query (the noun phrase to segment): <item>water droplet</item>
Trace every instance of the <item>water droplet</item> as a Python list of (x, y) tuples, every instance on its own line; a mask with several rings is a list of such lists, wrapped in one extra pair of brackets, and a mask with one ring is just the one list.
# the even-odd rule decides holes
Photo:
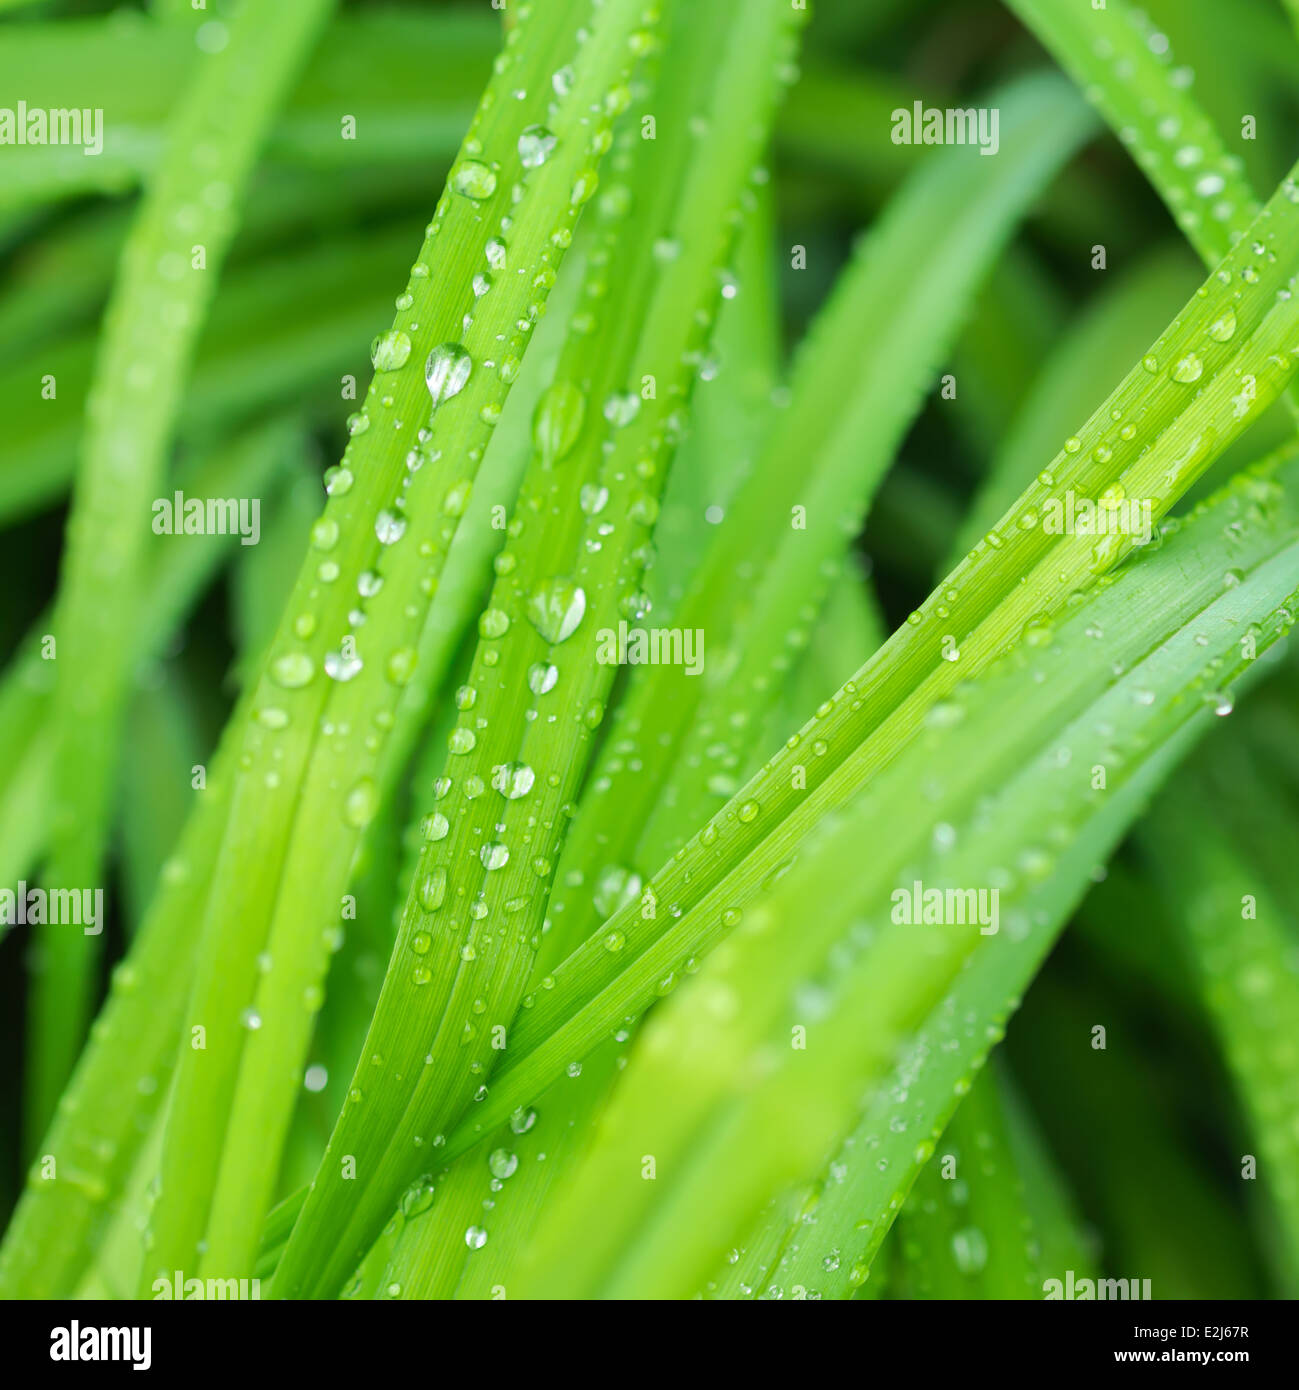
[(270, 667), (270, 673), (273, 680), (283, 688), (294, 689), (304, 686), (310, 682), (314, 675), (314, 663), (306, 653), (288, 653), (276, 659)]
[(347, 823), (355, 828), (362, 829), (372, 821), (378, 805), (378, 789), (373, 779), (366, 777), (357, 782), (348, 795), (344, 804), (344, 817)]
[(1234, 311), (1231, 307), (1227, 307), (1209, 327), (1208, 332), (1210, 338), (1218, 342), (1225, 342), (1230, 340), (1235, 334), (1237, 327), (1237, 320)]
[(449, 186), (454, 192), (474, 201), (480, 201), (490, 197), (495, 191), (497, 184), (497, 177), (490, 167), (482, 162), (474, 159), (462, 159), (452, 169), (449, 179)]
[(535, 774), (532, 768), (524, 763), (516, 761), (502, 765), (493, 772), (492, 784), (506, 799), (516, 800), (526, 795), (533, 787), (535, 780)]
[(481, 1249), (487, 1242), (487, 1232), (482, 1227), (472, 1226), (465, 1231), (465, 1243), (471, 1249)]
[(553, 383), (540, 397), (533, 418), (533, 444), (544, 466), (552, 466), (568, 455), (577, 439), (585, 416), (586, 396), (570, 381), (560, 380)]
[(509, 850), (502, 842), (491, 842), (482, 846), (479, 852), (479, 857), (485, 869), (490, 872), (497, 870), (505, 866), (509, 859)]
[(559, 673), (555, 665), (547, 663), (538, 662), (533, 664), (529, 667), (527, 680), (529, 687), (533, 693), (539, 695), (547, 693), (552, 690), (557, 682)]
[(375, 518), (375, 533), (381, 544), (390, 545), (399, 540), (406, 530), (406, 520), (387, 509), (382, 509)]
[(340, 652), (330, 652), (325, 656), (324, 663), (326, 674), (333, 680), (344, 683), (350, 681), (362, 668), (363, 663), (360, 658), (354, 655), (347, 656)]
[(430, 1208), (434, 1200), (435, 1188), (432, 1178), (426, 1174), (411, 1184), (401, 1198), (400, 1209), (403, 1215), (409, 1220), (421, 1215)]
[(1170, 375), (1173, 380), (1185, 384), (1193, 383), (1200, 378), (1203, 372), (1203, 364), (1194, 352), (1189, 352), (1176, 363), (1171, 370)]
[(425, 363), (425, 380), (435, 408), (460, 393), (469, 379), (472, 369), (472, 359), (460, 343), (448, 342), (435, 347), (430, 353)]
[(371, 361), (377, 372), (385, 372), (397, 370), (404, 366), (410, 356), (412, 345), (409, 337), (403, 330), (391, 329), (373, 338), (371, 346)]
[(619, 392), (611, 395), (605, 403), (603, 414), (608, 422), (616, 427), (623, 427), (631, 423), (639, 413), (640, 405), (640, 398), (631, 392)]
[(440, 908), (445, 898), (447, 883), (447, 873), (443, 867), (435, 867), (421, 878), (418, 893), (421, 906), (426, 912), (434, 912)]
[(525, 128), (518, 138), (518, 150), (521, 161), (525, 168), (536, 168), (544, 164), (554, 150), (557, 143), (557, 137), (543, 126), (534, 124)]
[(567, 577), (556, 576), (542, 582), (527, 599), (526, 610), (528, 619), (543, 638), (552, 645), (564, 642), (579, 627), (586, 610), (586, 598), (584, 590)]
[(515, 1173), (518, 1167), (518, 1159), (516, 1155), (504, 1148), (497, 1148), (489, 1155), (488, 1162), (489, 1170), (494, 1177), (500, 1180), (508, 1179)]

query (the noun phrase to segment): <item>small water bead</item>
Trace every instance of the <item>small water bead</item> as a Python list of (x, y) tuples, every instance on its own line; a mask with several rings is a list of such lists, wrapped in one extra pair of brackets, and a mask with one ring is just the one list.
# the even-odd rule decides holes
[(485, 249), (485, 254), (490, 268), (495, 271), (500, 271), (506, 269), (507, 259), (507, 250), (505, 242), (499, 236), (488, 240)]
[(449, 832), (449, 822), (446, 816), (439, 812), (435, 812), (423, 817), (421, 824), (421, 832), (426, 841), (435, 842), (446, 838)]
[(428, 912), (437, 911), (444, 903), (447, 886), (447, 873), (444, 867), (435, 867), (427, 872), (420, 880), (418, 896), (421, 907)]
[(311, 543), (317, 549), (327, 551), (333, 548), (339, 538), (339, 527), (336, 521), (329, 517), (322, 517), (314, 523), (311, 532)]
[(540, 583), (528, 598), (526, 604), (526, 614), (533, 627), (548, 643), (555, 645), (563, 642), (578, 628), (586, 612), (586, 596), (584, 590), (568, 577), (555, 576)]
[(308, 684), (316, 673), (312, 659), (306, 653), (290, 653), (275, 659), (270, 668), (270, 673), (273, 680), (282, 687), (288, 689), (300, 688)]
[(759, 804), (755, 801), (750, 800), (743, 803), (738, 810), (737, 815), (741, 822), (750, 823), (757, 819), (760, 812)]
[(385, 668), (385, 673), (389, 682), (400, 687), (408, 684), (414, 673), (419, 655), (414, 647), (405, 646), (396, 649), (389, 655)]
[(536, 1124), (537, 1112), (529, 1106), (514, 1110), (509, 1119), (509, 1126), (512, 1132), (518, 1135), (528, 1132)]
[(482, 201), (492, 196), (497, 186), (497, 177), (494, 171), (486, 164), (478, 160), (465, 158), (459, 161), (453, 168), (448, 180), (449, 186), (454, 192), (473, 201)]
[(289, 716), (286, 711), (277, 707), (263, 707), (257, 711), (255, 717), (257, 722), (265, 728), (276, 730), (285, 728), (289, 722)]
[(973, 1227), (968, 1227), (954, 1233), (951, 1240), (953, 1256), (958, 1269), (964, 1274), (971, 1275), (981, 1272), (987, 1264), (989, 1249), (986, 1237), (981, 1231)]
[(544, 466), (551, 467), (568, 455), (577, 439), (585, 417), (586, 397), (570, 380), (557, 380), (543, 393), (534, 412), (532, 427), (533, 444)]
[(517, 144), (520, 160), (525, 168), (537, 168), (544, 164), (553, 152), (557, 143), (557, 137), (544, 126), (534, 124), (526, 127), (520, 135)]
[(371, 822), (378, 808), (379, 798), (378, 789), (373, 779), (366, 777), (357, 782), (347, 796), (344, 803), (344, 818), (347, 824), (358, 829), (363, 829)]
[(475, 1250), (480, 1249), (486, 1244), (488, 1236), (486, 1230), (479, 1226), (470, 1226), (465, 1233), (465, 1243), (471, 1249)]
[(479, 857), (484, 868), (489, 872), (498, 870), (504, 867), (509, 861), (509, 849), (501, 842), (490, 842), (481, 847)]
[(494, 788), (508, 800), (516, 800), (526, 796), (535, 783), (535, 774), (532, 768), (525, 763), (516, 761), (502, 765), (494, 771), (492, 781)]
[(324, 473), (324, 483), (327, 496), (338, 496), (345, 495), (351, 489), (354, 480), (351, 471), (341, 466), (333, 465)]
[(553, 664), (538, 662), (532, 664), (529, 668), (527, 678), (530, 690), (537, 695), (542, 695), (554, 689), (559, 677), (558, 668)]
[(611, 395), (605, 403), (603, 413), (606, 420), (615, 427), (624, 427), (632, 422), (640, 412), (640, 398), (632, 392), (618, 392)]
[(504, 1148), (497, 1148), (488, 1157), (488, 1167), (493, 1177), (503, 1181), (512, 1176), (517, 1170), (519, 1161), (517, 1155)]
[(370, 422), (367, 412), (359, 411), (351, 414), (347, 417), (346, 426), (349, 436), (356, 436), (364, 433), (370, 428)]
[(451, 753), (462, 755), (469, 753), (476, 745), (476, 735), (469, 729), (462, 727), (457, 727), (450, 735), (448, 739), (448, 747)]
[(403, 330), (391, 329), (374, 337), (371, 346), (371, 361), (377, 372), (386, 372), (398, 370), (408, 361), (412, 348), (410, 337)]
[(341, 683), (346, 683), (355, 677), (363, 667), (361, 659), (355, 655), (346, 655), (341, 652), (329, 652), (324, 659), (325, 673), (332, 679)]
[(1203, 375), (1203, 364), (1194, 352), (1190, 352), (1181, 358), (1170, 371), (1170, 375), (1173, 380), (1185, 384), (1189, 384), (1198, 380)]
[(1237, 328), (1237, 319), (1233, 309), (1228, 306), (1208, 328), (1208, 336), (1216, 342), (1228, 342), (1234, 335)]
[(461, 393), (472, 372), (472, 360), (463, 345), (453, 342), (446, 342), (434, 348), (426, 360), (424, 378), (435, 408)]
[(609, 498), (609, 492), (606, 487), (593, 483), (585, 483), (579, 490), (579, 506), (583, 513), (589, 516), (598, 515), (607, 505)]
[(421, 1215), (429, 1209), (434, 1201), (435, 1187), (432, 1177), (426, 1173), (409, 1186), (400, 1201), (400, 1211), (409, 1220)]
[(466, 512), (472, 492), (472, 481), (468, 479), (462, 479), (451, 486), (443, 498), (442, 509), (444, 515), (456, 518), (462, 517)]
[(375, 533), (381, 544), (386, 545), (392, 545), (401, 538), (406, 528), (406, 520), (387, 509), (382, 509), (376, 517), (374, 529)]

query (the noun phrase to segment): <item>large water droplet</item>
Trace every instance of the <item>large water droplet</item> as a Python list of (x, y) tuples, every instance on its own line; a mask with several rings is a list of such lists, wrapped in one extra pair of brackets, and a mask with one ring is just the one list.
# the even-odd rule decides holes
[(576, 441), (584, 419), (586, 403), (584, 394), (570, 381), (560, 380), (553, 383), (539, 399), (533, 418), (533, 444), (544, 465), (551, 466), (567, 456)]
[(518, 152), (525, 168), (538, 168), (547, 161), (556, 146), (557, 138), (552, 132), (540, 125), (529, 125), (520, 135), (518, 141)]
[(460, 393), (468, 380), (472, 370), (472, 359), (460, 343), (448, 342), (435, 347), (428, 356), (425, 367), (425, 380), (435, 408)]
[(402, 367), (409, 358), (412, 346), (409, 336), (401, 330), (393, 329), (374, 337), (371, 346), (371, 359), (376, 371), (383, 372), (393, 371)]
[(586, 597), (583, 589), (567, 577), (556, 576), (542, 582), (527, 599), (526, 610), (528, 619), (543, 638), (553, 645), (563, 642), (578, 628), (586, 611)]
[(495, 191), (497, 184), (497, 177), (491, 168), (482, 162), (474, 159), (462, 159), (452, 169), (449, 179), (449, 186), (454, 192), (474, 201), (480, 201), (490, 197)]

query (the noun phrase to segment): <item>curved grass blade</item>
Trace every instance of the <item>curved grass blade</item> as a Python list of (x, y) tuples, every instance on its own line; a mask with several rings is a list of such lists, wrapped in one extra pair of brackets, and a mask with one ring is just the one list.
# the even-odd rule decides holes
[(1259, 201), (1244, 174), (1242, 160), (1228, 150), (1221, 137), (1190, 92), (1185, 70), (1177, 67), (1166, 43), (1151, 42), (1157, 31), (1146, 16), (1122, 0), (1113, 0), (1103, 9), (1070, 4), (1065, 0), (1006, 0), (1009, 7), (1037, 35), (1104, 116), (1125, 144), (1135, 149), (1137, 161), (1181, 229), (1209, 265), (1221, 260), (1246, 232), (1259, 211)]
[[(553, 920), (577, 919), (565, 931), (586, 937), (604, 917), (593, 893), (610, 875), (643, 875), (678, 849), (683, 831), (737, 789), (740, 759), (753, 734), (747, 722), (731, 722), (725, 707), (739, 690), (751, 695), (784, 678), (900, 439), (920, 408), (927, 379), (955, 334), (979, 282), (1025, 209), (1092, 126), (1076, 96), (1057, 78), (1038, 76), (996, 98), (1002, 110), (1002, 150), (997, 160), (972, 159), (957, 148), (926, 164), (867, 237), (799, 354), (790, 383), (790, 407), (773, 424), (768, 445), (673, 617), (676, 625), (705, 632), (708, 653), (703, 680), (689, 679), (673, 666), (645, 666), (635, 670), (565, 852), (575, 862), (603, 865), (594, 883), (573, 880), (562, 865), (551, 911)], [(648, 749), (674, 748), (683, 773), (671, 796), (659, 800), (656, 783), (636, 772)], [(862, 352), (862, 326), (888, 324), (891, 332), (871, 337)], [(782, 643), (757, 638), (758, 631), (787, 634)], [(929, 233), (943, 228), (938, 245)]]
[[(592, 1156), (547, 1220), (523, 1294), (687, 1297), (773, 1194), (816, 1164), (857, 1102), (863, 1079), (886, 1080), (898, 1049), (971, 973), (961, 965), (1001, 937), (981, 935), (983, 916), (963, 926), (900, 923), (885, 903), (912, 878), (951, 889), (986, 882), (987, 865), (999, 865), (1000, 921), (1013, 950), (1040, 917), (1057, 928), (1087, 879), (1076, 848), (1079, 831), (1107, 811), (1114, 797), (1183, 727), (1204, 726), (1228, 682), (1247, 668), (1238, 639), (1256, 621), (1265, 650), (1292, 626), (1299, 569), (1299, 517), (1281, 491), (1297, 467), (1291, 454), (1283, 478), (1248, 477), (1059, 625), (1050, 642), (1029, 641), (961, 694), (954, 713), (918, 736), (841, 817), (831, 818), (787, 874), (749, 911), (744, 929), (691, 986), (650, 1022), (617, 1093)], [(824, 1253), (803, 1238), (789, 1278), (810, 1288), (825, 1277)], [(951, 770), (931, 801), (909, 805), (898, 793), (935, 765)], [(922, 1156), (887, 1180), (906, 1188), (933, 1141), (913, 1131), (906, 1137)], [(643, 1182), (641, 1155), (654, 1155), (661, 1181)], [(972, 1031), (984, 1051), (1000, 1035), (994, 1026)], [(1110, 772), (1103, 795), (1088, 774), (1099, 764)], [(878, 847), (868, 867), (852, 849), (865, 841)], [(1096, 624), (1112, 634), (1102, 653), (1089, 632)], [(1242, 578), (1224, 589), (1228, 569)]]
[[(571, 1058), (577, 1034), (594, 1042), (581, 1020), (601, 992), (621, 976), (618, 1006), (607, 1003), (604, 1018), (643, 1010), (663, 980), (728, 933), (727, 915), (739, 909), (824, 812), (845, 802), (885, 765), (933, 708), (1019, 638), (1048, 630), (1053, 615), (1084, 594), (1134, 549), (1136, 527), (1059, 534), (1043, 520), (1074, 497), (1134, 497), (1149, 503), (1152, 526), (1261, 409), (1277, 397), (1294, 373), (1291, 275), (1299, 247), (1299, 188), (1288, 178), (1253, 229), (1138, 365), (985, 539), (802, 732), (782, 750), (651, 880), (648, 891), (672, 921), (665, 930), (630, 904), (557, 968), (553, 987), (538, 992), (513, 1029), (510, 1055), (498, 1069), (491, 1095), (477, 1113), (483, 1126), (499, 1123)], [(515, 1097), (501, 1083), (542, 1040), (550, 1054)], [(601, 943), (606, 932), (616, 932), (623, 948), (613, 958)], [(764, 853), (746, 858), (765, 839)], [(469, 1138), (456, 1135), (447, 1151)]]
[[(777, 3), (746, 15), (744, 43), (726, 41), (722, 64), (707, 37), (741, 22), (735, 6), (717, 6), (687, 48), (680, 75), (669, 44), (662, 81), (679, 81), (660, 98), (675, 114), (662, 120), (672, 142), (641, 143), (643, 163), (611, 197), (623, 206), (645, 185), (651, 189), (633, 232), (622, 234), (595, 288), (602, 292), (604, 274), (631, 287), (625, 314), (599, 306), (612, 338), (577, 339), (537, 417), (536, 454), (516, 510), (517, 543), (480, 624), (480, 643), (428, 836), (376, 1017), (345, 1109), (276, 1278), (281, 1297), (339, 1288), (425, 1161), (418, 1149), (459, 1115), (489, 1069), (526, 984), (545, 907), (544, 884), (562, 836), (564, 808), (576, 793), (592, 731), (597, 726), (617, 667), (600, 656), (602, 637), (638, 604), (646, 543), (696, 364), (722, 290), (716, 271), (728, 253), (745, 187), (766, 133), (797, 16)], [(696, 75), (703, 83), (705, 119), (728, 160), (706, 170), (690, 160)], [(555, 516), (557, 496), (580, 483), (584, 515)], [(656, 261), (655, 245), (709, 246), (710, 254)], [(360, 1182), (349, 1182), (340, 1155), (353, 1155)], [(536, 542), (528, 537), (537, 515), (551, 518)], [(574, 730), (561, 744), (551, 730)]]
[(1091, 411), (1113, 386), (1116, 362), (1133, 362), (1195, 286), (1191, 264), (1185, 253), (1171, 250), (1147, 260), (1123, 275), (1083, 313), (1051, 352), (1002, 441), (990, 471), (968, 512), (944, 568), (951, 570), (1013, 504), (1040, 465), (1041, 459), (1050, 455), (1076, 419)]
[[(206, 58), (169, 127), (167, 151), (140, 208), (126, 246), (88, 401), (87, 433), (67, 535), (55, 621), (62, 646), (54, 699), (57, 739), (54, 772), (54, 815), (46, 880), (56, 889), (82, 889), (100, 882), (131, 642), (130, 630), (141, 590), (151, 502), (161, 492), (178, 404), (201, 323), (235, 227), (242, 191), (271, 118), (331, 7), (330, 0), (306, 0), (287, 7), (244, 7), (231, 25), (227, 48)], [(43, 1130), (81, 1045), (94, 997), (94, 938), (48, 928), (40, 941), (42, 964), (32, 983), (26, 1125), (32, 1143)]]
[(389, 330), (373, 344), (376, 374), (340, 468), (329, 476), (331, 495), (258, 686), (227, 827), (205, 916), (191, 1016), (207, 1028), (208, 1049), (183, 1054), (164, 1149), (162, 1185), (144, 1288), (158, 1270), (191, 1267), (201, 1240), (200, 1271), (219, 1277), (251, 1267), (328, 964), (328, 943), (359, 836), (384, 801), (380, 759), (401, 693), (415, 671), (428, 609), (472, 481), (568, 245), (580, 207), (594, 191), (609, 121), (628, 97), (625, 81), (647, 40), (638, 7), (614, 0), (591, 12), (533, 7), (510, 35)]
[(1166, 896), (1179, 942), (1190, 962), (1253, 1131), (1261, 1159), (1256, 1166), (1275, 1208), (1279, 1260), (1289, 1295), (1299, 1286), (1299, 1139), (1292, 1119), (1299, 1110), (1299, 1067), (1295, 1059), (1295, 1030), (1299, 1012), (1299, 982), (1293, 965), (1296, 939), (1292, 873), (1279, 881), (1248, 843), (1236, 843), (1201, 809), (1248, 790), (1252, 810), (1289, 814), (1266, 781), (1237, 754), (1227, 766), (1187, 768), (1139, 830), (1139, 842), (1152, 860), (1159, 891)]

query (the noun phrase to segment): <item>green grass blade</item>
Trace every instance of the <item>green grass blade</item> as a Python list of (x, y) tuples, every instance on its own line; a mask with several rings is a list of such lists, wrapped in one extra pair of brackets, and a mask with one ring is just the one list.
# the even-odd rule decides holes
[[(330, 955), (320, 926), (337, 920), (355, 845), (385, 797), (380, 757), (403, 687), (416, 667), (428, 608), (470, 486), (572, 233), (579, 208), (594, 190), (606, 130), (644, 40), (638, 9), (619, 0), (589, 14), (536, 7), (514, 28), (433, 220), (392, 328), (376, 341), (377, 372), (340, 467), (255, 696), (259, 717), (247, 727), (230, 820), (205, 917), (192, 1015), (207, 1022), (210, 1048), (183, 1056), (164, 1151), (162, 1191), (153, 1219), (157, 1239), (143, 1285), (207, 1242), (199, 1268), (220, 1273), (252, 1266), (279, 1154)], [(573, 81), (552, 88), (552, 73), (571, 64)], [(474, 282), (499, 271), (495, 286), (480, 296)]]
[[(1015, 863), (1001, 879), (1001, 925), (1013, 942), (1041, 915), (1057, 926), (1087, 880), (1075, 848), (1079, 830), (1108, 809), (1113, 794), (1186, 726), (1206, 724), (1225, 684), (1247, 667), (1236, 642), (1256, 619), (1266, 646), (1288, 631), (1299, 568), (1294, 515), (1277, 497), (1282, 479), (1244, 478), (1215, 505), (1063, 623), (1048, 645), (1029, 643), (962, 696), (960, 718), (917, 739), (749, 912), (743, 933), (649, 1025), (616, 1095), (593, 1155), (546, 1222), (524, 1293), (687, 1296), (780, 1186), (802, 1176), (856, 1105), (864, 1077), (886, 1080), (898, 1045), (969, 975), (960, 966), (988, 940), (978, 929), (888, 924), (890, 889), (915, 877), (947, 886), (980, 883), (982, 864)], [(899, 789), (914, 784), (920, 766), (954, 768), (935, 802), (908, 814)], [(1111, 630), (1121, 616), (1128, 626), (1101, 656), (1087, 630), (1096, 623)], [(1099, 795), (1081, 769), (1109, 767), (1109, 795)], [(643, 1182), (639, 1155), (655, 1155), (661, 1182)], [(1234, 560), (1243, 564), (1241, 585), (1223, 589), (1221, 576)], [(878, 844), (880, 856), (864, 869), (853, 846)], [(1269, 515), (1251, 526), (1243, 519), (1266, 493)], [(932, 840), (935, 815), (952, 830), (951, 842)], [(810, 1275), (811, 1243), (802, 1240), (796, 1258)], [(791, 1024), (806, 1028), (806, 1045), (790, 1047)], [(1007, 776), (994, 798), (985, 791), (992, 776)], [(785, 1116), (783, 1136), (772, 1143), (776, 1116)], [(1111, 657), (1127, 672), (1114, 682)], [(1134, 697), (1152, 688), (1153, 706)], [(1225, 519), (1241, 523), (1224, 538)], [(999, 1035), (985, 1028), (983, 1049)]]
[[(208, 59), (169, 126), (168, 149), (145, 198), (127, 243), (91, 390), (87, 430), (63, 563), (56, 621), (61, 650), (55, 696), (54, 824), (46, 879), (57, 888), (83, 888), (100, 882), (126, 680), (131, 625), (141, 589), (152, 500), (162, 491), (175, 417), (197, 335), (237, 220), (235, 211), (267, 126), (330, 9), (329, 0), (307, 0), (285, 9), (245, 8), (231, 26), (228, 47)], [(81, 1044), (93, 997), (95, 956), (91, 938), (51, 929), (42, 933), (42, 969), (33, 982), (26, 1122), (32, 1140), (43, 1131)]]
[[(646, 874), (677, 849), (684, 833), (739, 785), (739, 762), (752, 734), (746, 721), (732, 722), (721, 706), (739, 690), (747, 699), (784, 677), (877, 486), (985, 271), (1050, 174), (1093, 127), (1075, 95), (1055, 77), (1033, 77), (1001, 96), (1003, 153), (992, 161), (963, 158), (969, 151), (952, 149), (925, 166), (866, 239), (802, 350), (790, 382), (790, 407), (773, 425), (769, 444), (710, 549), (673, 622), (707, 634), (706, 675), (696, 680), (669, 666), (643, 666), (635, 671), (566, 852), (575, 862), (598, 861), (611, 872)], [(562, 867), (551, 916), (575, 937), (590, 934), (602, 919), (590, 882), (572, 885)], [(674, 747), (685, 773), (673, 799), (658, 800), (655, 783), (635, 772), (646, 748)], [(759, 630), (785, 633), (784, 644), (755, 640)], [(862, 324), (882, 326), (862, 352)], [(927, 234), (934, 225), (944, 229), (938, 245)]]
[[(592, 402), (566, 420), (577, 433), (571, 447), (557, 446), (545, 415), (538, 421), (537, 452), (515, 514), (521, 538), (506, 551), (515, 561), (498, 583), (480, 626), (480, 645), (436, 809), (378, 1011), (345, 1109), (277, 1278), (277, 1291), (287, 1296), (339, 1287), (422, 1164), (418, 1140), (440, 1133), (465, 1107), (499, 1049), (497, 1025), (514, 1014), (531, 968), (545, 907), (544, 889), (589, 746), (617, 667), (599, 659), (600, 633), (613, 630), (637, 600), (649, 531), (697, 361), (723, 288), (716, 272), (728, 255), (741, 201), (769, 123), (796, 16), (769, 2), (757, 17), (747, 15), (744, 44), (726, 39), (720, 66), (702, 31), (683, 50), (690, 56), (662, 125), (673, 143), (657, 153), (642, 142), (643, 168), (633, 166), (617, 202), (651, 187), (635, 230), (604, 272), (633, 289), (623, 315), (599, 305), (612, 339), (579, 340), (542, 409), (558, 412), (563, 398)], [(720, 167), (691, 167), (690, 120), (697, 101), (727, 160)], [(554, 522), (535, 543), (528, 532), (533, 514), (553, 515), (557, 491), (580, 485), (585, 515)], [(710, 255), (657, 259), (655, 245), (710, 246)], [(581, 379), (593, 352), (605, 355), (612, 378)], [(711, 14), (709, 33), (741, 22), (729, 5)], [(339, 1163), (353, 1153), (363, 1186), (347, 1180)], [(538, 680), (528, 672), (554, 668), (557, 680)], [(375, 1077), (375, 1056), (395, 1080)], [(427, 1021), (418, 1033), (408, 1026), (412, 1013)], [(696, 70), (703, 84), (697, 92), (686, 75)]]

